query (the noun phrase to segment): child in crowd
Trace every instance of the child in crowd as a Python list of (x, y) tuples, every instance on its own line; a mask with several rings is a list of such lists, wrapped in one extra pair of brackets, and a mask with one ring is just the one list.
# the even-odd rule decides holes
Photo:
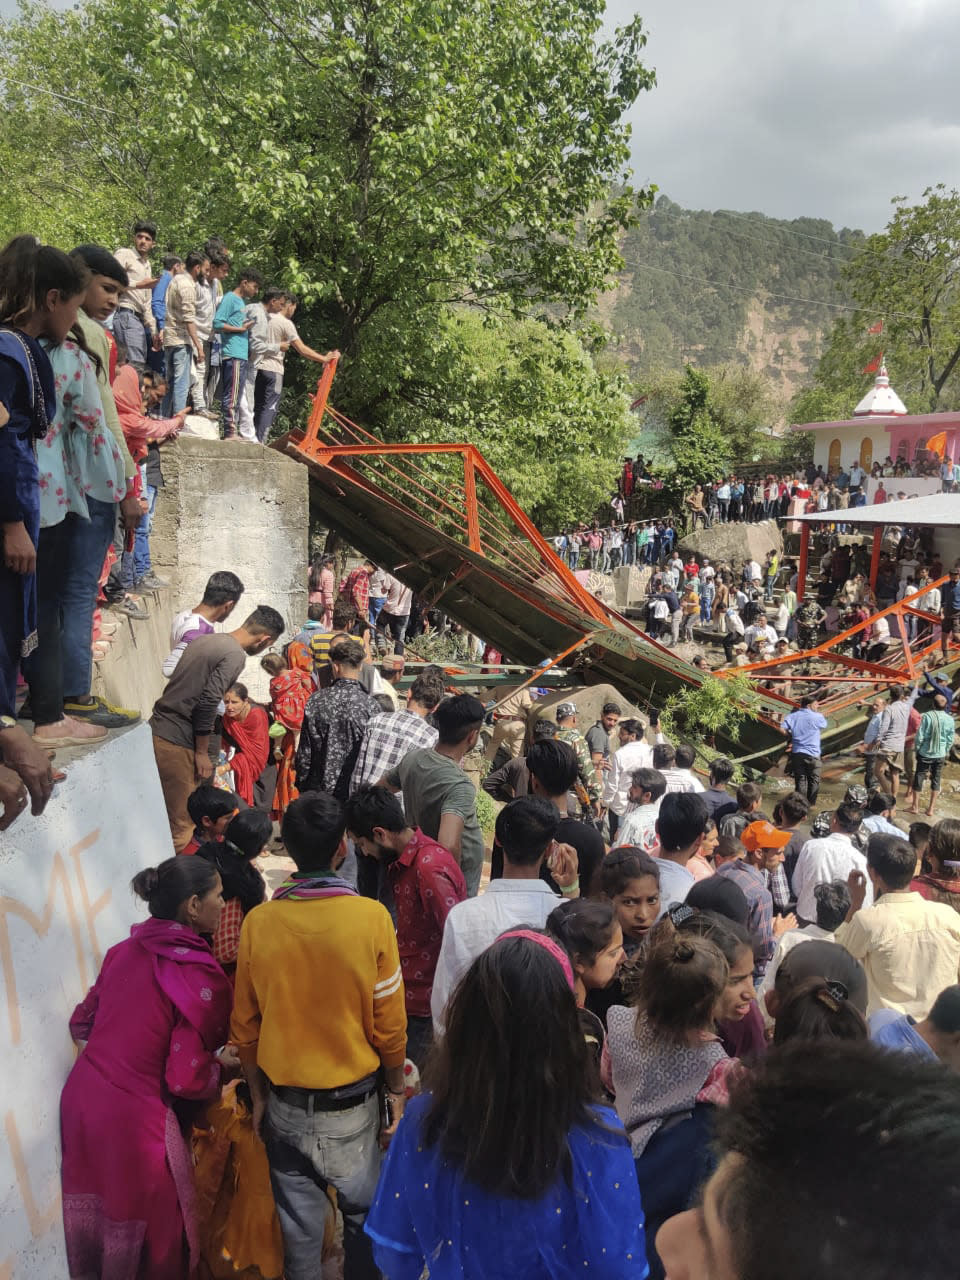
[(214, 955), (230, 976), (235, 971), (241, 925), (246, 914), (265, 900), (266, 886), (262, 875), (252, 862), (264, 852), (272, 836), (273, 825), (269, 816), (260, 810), (248, 808), (229, 818), (221, 837), (207, 841), (196, 849), (196, 856), (209, 860), (220, 872), (224, 905), (213, 941)]
[(209, 783), (203, 783), (188, 797), (186, 805), (189, 816), (194, 823), (194, 833), (181, 855), (195, 855), (200, 846), (212, 841), (222, 841), (229, 823), (239, 812), (239, 798), (232, 792), (216, 787)]
[[(715, 1024), (729, 978), (729, 966), (718, 946), (706, 937), (677, 933), (670, 921), (660, 926), (646, 953), (643, 964), (625, 969), (625, 983), (638, 1008), (612, 1007), (608, 1016), (608, 1035), (602, 1059), (601, 1075), (614, 1094), (617, 1112), (630, 1137), (650, 1241), (654, 1241), (659, 1224), (688, 1203), (695, 1187), (710, 1170), (710, 1131), (713, 1106), (726, 1100), (725, 1077), (733, 1063), (720, 1043)], [(664, 1273), (654, 1249), (647, 1244), (651, 1276), (662, 1277)]]
[(547, 920), (547, 932), (559, 942), (569, 955), (574, 976), (577, 1004), (587, 1048), (598, 1072), (596, 1082), (599, 1086), (599, 1068), (605, 1033), (602, 1020), (585, 1007), (589, 991), (606, 991), (615, 981), (625, 957), (622, 929), (612, 904), (582, 898), (564, 902), (555, 908)]
[(757, 1003), (757, 995), (753, 980), (754, 948), (752, 937), (745, 927), (714, 912), (706, 911), (692, 913), (690, 908), (685, 906), (671, 910), (671, 918), (679, 920), (676, 927), (679, 934), (692, 934), (708, 938), (719, 948), (727, 962), (729, 972), (724, 991), (715, 1011), (717, 1030), (724, 1048), (731, 1059), (763, 1054), (766, 1049), (764, 1022)]
[(719, 820), (719, 829), (721, 837), (732, 837), (739, 840), (743, 832), (750, 823), (763, 817), (760, 808), (762, 793), (760, 785), (751, 781), (739, 785), (736, 792), (737, 810)]
[(612, 851), (605, 859), (600, 868), (600, 882), (603, 895), (612, 905), (622, 929), (624, 951), (628, 957), (638, 950), (660, 914), (659, 868), (656, 861), (641, 850), (634, 847), (624, 846)]
[[(658, 861), (637, 847), (623, 846), (612, 850), (600, 866), (600, 886), (603, 897), (611, 904), (622, 931), (622, 946), (626, 958), (635, 955), (659, 917), (661, 908), (659, 870)], [(605, 1024), (608, 1010), (614, 1005), (623, 1003), (625, 994), (617, 977), (604, 988), (587, 989), (586, 1007)]]

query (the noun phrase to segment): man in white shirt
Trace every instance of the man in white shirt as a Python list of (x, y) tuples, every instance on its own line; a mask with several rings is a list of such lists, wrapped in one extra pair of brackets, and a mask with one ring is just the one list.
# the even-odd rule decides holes
[(393, 641), (395, 654), (403, 655), (405, 651), (404, 640), (412, 604), (412, 590), (406, 587), (392, 574), (386, 573), (383, 580), (384, 600), (378, 621), (378, 634), (389, 629)]
[(656, 831), (660, 847), (658, 855), (658, 868), (660, 875), (661, 917), (675, 903), (683, 903), (696, 879), (686, 866), (689, 861), (700, 850), (709, 819), (709, 811), (701, 795), (689, 793), (674, 793), (663, 796), (656, 824)]
[(555, 806), (542, 797), (530, 795), (514, 800), (499, 813), (494, 834), (504, 854), (503, 877), (492, 881), (483, 895), (457, 904), (447, 916), (431, 994), (431, 1011), (436, 1035), (443, 1032), (447, 1005), (462, 976), (476, 958), (506, 930), (525, 926), (542, 930), (551, 912), (562, 900), (539, 875), (546, 858), (552, 876), (567, 897), (578, 896), (576, 851), (555, 841), (561, 817)]
[(651, 768), (641, 768), (633, 772), (628, 793), (629, 805), (617, 830), (616, 838), (611, 847), (630, 846), (640, 848), (651, 856), (658, 847), (656, 824), (662, 799), (666, 791), (666, 780), (661, 772)]
[(754, 559), (749, 559), (744, 563), (743, 572), (743, 582), (749, 586), (758, 585), (762, 582), (762, 569), (760, 564)]
[(849, 487), (853, 489), (861, 487), (864, 478), (864, 474), (859, 462), (855, 461), (850, 467), (849, 476)]
[(660, 772), (665, 780), (667, 794), (701, 792), (705, 790), (701, 781), (694, 776), (692, 768), (696, 752), (687, 744), (681, 744), (676, 749), (666, 741), (653, 746), (652, 767)]
[(259, 362), (254, 387), (254, 422), (256, 438), (261, 444), (265, 442), (278, 410), (283, 387), (284, 361), (286, 349), (291, 348), (304, 358), (318, 364), (325, 365), (338, 358), (340, 353), (336, 349), (322, 355), (303, 342), (293, 322), (298, 302), (292, 294), (271, 288), (271, 303), (266, 307), (269, 317), (266, 339), (270, 348)]
[(604, 776), (604, 784), (601, 802), (610, 815), (611, 841), (615, 835), (619, 820), (626, 812), (629, 802), (628, 798), (633, 772), (638, 769), (652, 767), (653, 748), (643, 740), (645, 726), (640, 719), (628, 719), (620, 722), (618, 729), (621, 746), (610, 756), (609, 767)]
[(957, 982), (960, 969), (960, 916), (947, 904), (928, 901), (909, 887), (916, 870), (916, 853), (905, 839), (883, 833), (869, 836), (865, 875), (850, 878), (851, 906), (845, 923), (837, 929), (836, 940), (865, 966), (868, 988), (868, 1016), (884, 1008), (919, 1019), (924, 1018), (942, 989)]
[(759, 641), (763, 641), (771, 648), (776, 645), (778, 638), (777, 631), (770, 625), (765, 616), (762, 617), (745, 629), (744, 640), (748, 648), (755, 647)]
[(217, 624), (221, 623), (231, 614), (244, 590), (243, 584), (236, 575), (228, 571), (220, 571), (211, 575), (207, 582), (201, 602), (192, 608), (181, 612), (174, 618), (171, 629), (171, 639), (172, 649), (162, 664), (163, 675), (170, 678), (188, 645), (200, 636), (214, 633)]
[[(862, 819), (862, 811), (857, 807), (843, 802), (832, 817), (830, 836), (808, 840), (802, 847), (792, 878), (792, 889), (797, 901), (796, 914), (803, 923), (814, 923), (817, 917), (815, 889), (818, 884), (839, 880), (846, 881), (852, 872), (859, 872), (866, 876), (867, 868), (866, 858), (853, 844), (852, 837), (859, 829)], [(873, 899), (872, 889), (868, 883), (865, 898), (869, 906)]]

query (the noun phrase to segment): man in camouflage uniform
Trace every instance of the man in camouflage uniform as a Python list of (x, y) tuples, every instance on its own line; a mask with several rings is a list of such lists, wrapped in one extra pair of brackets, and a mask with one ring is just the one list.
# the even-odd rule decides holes
[(816, 601), (806, 599), (798, 608), (794, 616), (797, 628), (797, 636), (799, 648), (803, 650), (815, 647), (819, 642), (819, 628), (826, 617), (826, 613)]
[(596, 768), (593, 763), (589, 747), (585, 738), (577, 728), (577, 706), (571, 702), (563, 702), (556, 707), (556, 719), (559, 729), (557, 740), (569, 743), (573, 748), (577, 759), (578, 775), (578, 785), (576, 789), (581, 804), (597, 812), (600, 798), (600, 779)]

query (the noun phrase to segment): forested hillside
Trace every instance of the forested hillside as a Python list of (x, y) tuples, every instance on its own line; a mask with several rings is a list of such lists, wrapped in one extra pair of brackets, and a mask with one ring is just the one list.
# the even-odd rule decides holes
[(604, 299), (601, 316), (613, 335), (613, 346), (637, 375), (690, 362), (703, 367), (737, 361), (769, 376), (785, 397), (809, 381), (825, 336), (838, 312), (824, 303), (848, 301), (839, 287), (841, 268), (864, 241), (862, 233), (844, 229), (838, 233), (828, 221), (808, 217), (785, 221), (754, 213), (687, 211), (662, 196), (636, 227), (626, 233), (621, 244), (626, 263), (618, 289)]

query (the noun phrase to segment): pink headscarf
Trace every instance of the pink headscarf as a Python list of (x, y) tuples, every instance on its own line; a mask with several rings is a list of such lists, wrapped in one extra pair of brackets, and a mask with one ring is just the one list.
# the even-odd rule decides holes
[(533, 942), (544, 949), (560, 964), (567, 982), (571, 990), (575, 991), (575, 982), (571, 963), (568, 954), (552, 939), (543, 934), (530, 930), (520, 929), (501, 934), (498, 941), (510, 938), (522, 938)]

